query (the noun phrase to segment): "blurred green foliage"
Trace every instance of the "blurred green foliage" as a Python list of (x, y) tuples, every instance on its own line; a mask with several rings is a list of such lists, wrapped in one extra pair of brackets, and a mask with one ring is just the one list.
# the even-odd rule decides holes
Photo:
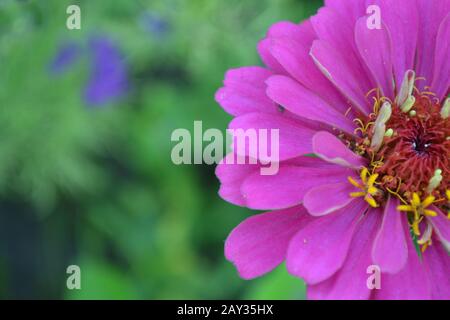
[[(260, 64), (255, 46), (270, 25), (279, 20), (300, 21), (315, 12), (322, 2), (307, 0), (168, 0), (130, 1), (0, 0), (0, 298), (139, 299), (221, 299), (239, 298), (262, 299), (295, 299), (304, 297), (304, 286), (301, 281), (288, 275), (283, 265), (267, 276), (249, 282), (239, 279), (234, 268), (223, 256), (223, 244), (228, 232), (252, 212), (226, 203), (217, 196), (218, 182), (214, 175), (214, 165), (176, 166), (170, 161), (170, 133), (177, 128), (193, 129), (193, 120), (202, 120), (204, 128), (225, 128), (231, 118), (214, 102), (214, 93), (220, 87), (225, 71), (233, 67)], [(62, 75), (56, 76), (49, 73), (49, 65), (61, 45), (69, 40), (86, 48), (88, 37), (97, 34), (107, 35), (119, 47), (128, 69), (130, 89), (125, 96), (101, 107), (89, 107), (82, 98), (91, 65), (85, 55)], [(82, 272), (82, 290), (66, 290), (66, 267), (71, 264), (79, 265)], [(66, 9), (69, 4), (79, 4), (82, 14), (82, 30), (66, 29)]]

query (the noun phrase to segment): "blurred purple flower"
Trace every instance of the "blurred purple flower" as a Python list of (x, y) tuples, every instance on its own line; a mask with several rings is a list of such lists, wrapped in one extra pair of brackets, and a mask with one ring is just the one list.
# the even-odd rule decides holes
[[(84, 99), (89, 106), (101, 106), (118, 98), (124, 94), (128, 88), (127, 68), (119, 49), (111, 40), (104, 36), (97, 36), (91, 38), (89, 42), (88, 50), (90, 66), (90, 72), (88, 81), (84, 90)], [(74, 42), (68, 42), (61, 45), (48, 67), (50, 75), (61, 75), (68, 71), (86, 52), (81, 44)]]
[(106, 37), (95, 37), (90, 40), (89, 47), (91, 54), (91, 73), (85, 91), (85, 100), (89, 106), (101, 106), (123, 95), (128, 90), (128, 81), (126, 65), (117, 46)]
[(142, 20), (142, 24), (144, 29), (151, 33), (158, 38), (161, 38), (165, 36), (170, 30), (170, 25), (168, 21), (164, 18), (158, 14), (153, 12), (145, 12), (143, 15)]
[(56, 55), (49, 65), (49, 72), (55, 75), (59, 75), (67, 71), (80, 57), (82, 51), (80, 45), (74, 42), (69, 42), (63, 44), (60, 46)]

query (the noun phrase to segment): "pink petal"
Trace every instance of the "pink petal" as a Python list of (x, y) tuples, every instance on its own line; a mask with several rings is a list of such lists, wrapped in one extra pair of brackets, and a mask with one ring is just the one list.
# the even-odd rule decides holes
[[(216, 168), (216, 175), (220, 181), (219, 195), (225, 200), (231, 203), (241, 206), (246, 206), (247, 201), (241, 192), (242, 186), (245, 180), (254, 173), (260, 173), (261, 164), (250, 164), (250, 159), (239, 157), (234, 153), (230, 153), (220, 162)], [(315, 170), (315, 169), (322, 168), (331, 170), (331, 172), (336, 171), (334, 165), (325, 162), (318, 158), (310, 157), (298, 157), (286, 161), (280, 164), (280, 168), (287, 166), (303, 167)], [(240, 161), (238, 164), (238, 157)]]
[[(307, 54), (309, 48), (301, 45), (299, 42), (292, 38), (285, 36), (284, 37), (270, 38), (270, 51), (272, 55), (278, 62), (289, 74), (291, 76), (298, 81), (302, 82), (306, 82), (305, 76), (306, 76), (305, 64), (308, 61), (304, 60), (309, 58)], [(304, 56), (306, 51), (306, 57)]]
[(314, 29), (318, 35), (318, 39), (326, 42), (336, 52), (340, 53), (339, 60), (335, 61), (335, 63), (345, 63), (358, 81), (358, 85), (362, 90), (365, 93), (374, 88), (373, 82), (365, 68), (364, 64), (361, 60), (356, 48), (354, 41), (354, 30), (353, 25), (346, 20), (335, 10), (328, 7), (324, 7), (319, 10), (317, 15), (313, 16), (311, 19)]
[(346, 146), (335, 136), (327, 132), (322, 131), (315, 134), (313, 138), (312, 144), (313, 152), (322, 159), (328, 162), (336, 164), (347, 167), (356, 168), (360, 168), (366, 166), (366, 160), (358, 155), (354, 153)]
[(436, 40), (439, 28), (443, 20), (450, 11), (450, 1), (446, 0), (435, 0), (431, 1), (427, 0), (417, 0), (419, 12), (420, 23), (417, 48), (417, 58), (416, 73), (418, 77), (425, 77), (427, 81), (418, 82), (421, 86), (431, 85), (434, 62), (434, 58), (436, 55)]
[(357, 19), (362, 16), (365, 15), (367, 6), (364, 1), (360, 0), (325, 0), (325, 6), (331, 8), (340, 14), (342, 21), (348, 21), (352, 28), (354, 26)]
[(405, 236), (407, 240), (406, 242), (408, 246), (408, 258), (404, 268), (399, 272), (395, 274), (391, 274), (383, 273), (381, 279), (381, 289), (374, 291), (374, 298), (381, 300), (417, 300), (430, 299), (430, 287), (424, 267), (420, 260), (410, 235), (409, 228), (406, 215), (402, 215)]
[(265, 92), (266, 88), (265, 80), (273, 74), (269, 70), (259, 67), (242, 67), (244, 68), (233, 69), (228, 71), (225, 76), (224, 87), (218, 90), (215, 97), (217, 102), (223, 107), (226, 112), (236, 116), (252, 112), (263, 112), (276, 113), (277, 107), (274, 102), (267, 97)]
[(405, 237), (404, 230), (402, 223), (402, 215), (405, 214), (400, 212), (395, 208), (400, 204), (398, 200), (391, 197), (390, 196), (385, 208), (383, 216), (383, 221), (372, 248), (372, 255), (374, 264), (378, 265), (382, 272), (395, 274), (404, 268), (406, 262), (408, 257), (408, 249)]
[[(315, 16), (311, 16), (311, 22), (319, 40), (325, 40), (333, 46), (340, 49), (346, 47), (346, 51), (354, 58), (358, 58), (355, 53), (353, 26), (347, 21), (342, 19), (342, 15), (339, 14), (337, 10), (329, 7), (322, 7)], [(339, 28), (335, 27), (339, 24)]]
[(286, 21), (282, 21), (276, 23), (271, 26), (267, 34), (267, 37), (259, 42), (258, 47), (258, 51), (265, 65), (269, 67), (274, 73), (279, 74), (289, 74), (286, 70), (273, 55), (273, 52), (271, 52), (271, 46), (272, 48), (274, 38), (279, 38), (306, 39), (313, 38), (314, 36), (312, 28), (309, 27), (309, 22), (307, 21), (303, 23), (300, 26)]
[(326, 101), (333, 104), (336, 110), (344, 113), (350, 108), (342, 96), (316, 67), (309, 53), (312, 43), (315, 39), (316, 35), (310, 21), (308, 20), (299, 25), (291, 23), (285, 22), (278, 23), (271, 27), (268, 36), (270, 40), (270, 51), (272, 55), (294, 79), (298, 81), (310, 90), (321, 96)]
[(340, 210), (329, 216), (317, 219), (313, 221), (297, 233), (293, 238), (290, 243), (287, 255), (287, 266), (289, 273), (302, 278), (309, 284), (316, 284), (332, 276), (336, 271), (340, 269), (347, 255), (354, 230), (363, 213), (366, 209), (367, 205), (361, 201), (355, 201), (354, 203)]
[(437, 235), (440, 240), (447, 249), (448, 250), (450, 250), (450, 221), (447, 217), (441, 210), (434, 206), (429, 208), (437, 213), (437, 216), (433, 217), (429, 217), (427, 220), (432, 224), (433, 228)]
[(337, 166), (312, 168), (308, 167), (288, 166), (282, 163), (276, 175), (262, 175), (258, 172), (256, 172), (246, 178), (242, 186), (241, 191), (249, 208), (261, 210), (279, 209), (297, 205), (302, 202), (304, 195), (312, 188), (325, 184), (341, 182), (346, 180), (348, 176), (352, 174), (351, 170), (343, 168)]
[(235, 264), (241, 277), (245, 279), (251, 279), (262, 275), (272, 270), (285, 259), (288, 245), (293, 235), (305, 224), (311, 220), (304, 208), (298, 207), (256, 215), (249, 218), (244, 221), (232, 231), (225, 243), (225, 255), (227, 259)]
[(371, 4), (378, 5), (380, 8), (383, 22), (389, 31), (390, 37), (392, 40), (391, 44), (393, 69), (394, 69), (396, 83), (398, 88), (400, 87), (404, 76), (407, 70), (414, 69), (414, 62), (416, 51), (419, 26), (419, 14), (416, 0), (403, 1), (381, 0), (371, 0), (366, 2)]
[(332, 277), (320, 283), (308, 287), (307, 293), (308, 299), (319, 300), (362, 300), (367, 299), (371, 296), (371, 291), (367, 286), (367, 280), (369, 276), (367, 269), (372, 263), (370, 252), (379, 225), (381, 221), (381, 213), (379, 209), (370, 209), (365, 215), (357, 227), (350, 245), (347, 257), (341, 269), (335, 273)]
[(359, 81), (363, 76), (353, 69), (354, 67), (354, 63), (348, 62), (343, 53), (338, 51), (325, 40), (317, 40), (313, 42), (311, 50), (312, 57), (317, 66), (326, 77), (335, 85), (337, 89), (355, 105), (362, 113), (367, 114), (370, 112), (370, 108), (365, 98), (365, 96), (370, 89)]
[(305, 20), (300, 24), (296, 24), (289, 21), (281, 21), (276, 23), (271, 26), (267, 34), (267, 38), (276, 38), (287, 37), (299, 42), (300, 43), (309, 43), (313, 41), (316, 37), (316, 35), (313, 29), (309, 20)]
[[(250, 113), (234, 118), (228, 128), (234, 130), (241, 129), (245, 131), (249, 130), (256, 132), (256, 137), (255, 143), (257, 147), (263, 145), (262, 141), (259, 137), (260, 130), (265, 130), (267, 133), (267, 150), (269, 155), (273, 155), (272, 144), (276, 142), (270, 139), (272, 130), (279, 130), (279, 161), (288, 159), (311, 153), (312, 151), (311, 141), (315, 131), (305, 127), (295, 120), (276, 115), (260, 113)], [(245, 139), (245, 148), (239, 149), (238, 141), (235, 136), (233, 147), (237, 154), (244, 156), (249, 155), (254, 158), (259, 157), (257, 148), (250, 149), (249, 139)], [(261, 158), (265, 162), (271, 159)]]
[(314, 168), (322, 167), (327, 168), (334, 167), (335, 165), (331, 163), (326, 162), (319, 158), (311, 156), (303, 156), (288, 160), (287, 160), (283, 162), (283, 165), (292, 165), (302, 167), (316, 167)]
[(433, 81), (431, 86), (433, 91), (434, 91), (439, 99), (445, 100), (445, 99), (449, 92), (450, 80), (450, 40), (450, 14), (448, 14), (442, 23), (439, 29), (436, 41), (436, 47), (434, 65)]
[(329, 214), (346, 206), (356, 198), (350, 198), (350, 193), (355, 191), (355, 187), (351, 185), (347, 180), (346, 182), (324, 185), (312, 189), (303, 197), (304, 205), (312, 216), (321, 216)]
[(270, 39), (265, 38), (258, 43), (258, 45), (257, 49), (263, 63), (276, 74), (287, 74), (287, 73), (284, 69), (272, 55), (270, 51), (271, 41)]
[(308, 119), (323, 122), (348, 132), (352, 135), (355, 126), (350, 119), (345, 118), (345, 116), (331, 107), (331, 106), (319, 97), (295, 81), (285, 76), (272, 76), (267, 81), (267, 94), (272, 100), (281, 105), (290, 111), (298, 115)]
[(226, 156), (225, 159), (221, 161), (216, 168), (216, 175), (221, 183), (219, 191), (219, 195), (225, 200), (231, 203), (241, 206), (245, 206), (245, 200), (241, 193), (241, 186), (244, 180), (250, 175), (259, 170), (259, 166), (249, 164), (249, 160), (245, 158), (244, 164), (238, 164), (236, 155), (232, 153)]
[(268, 45), (268, 49), (271, 55), (284, 72), (282, 74), (288, 73), (299, 80), (302, 78), (301, 73), (305, 71), (301, 64), (305, 61), (301, 58), (304, 56), (304, 52), (309, 50), (307, 43), (313, 41), (315, 37), (314, 31), (311, 26), (308, 20), (300, 25), (295, 24), (291, 22), (283, 21), (276, 23), (270, 27), (267, 35)]
[(433, 241), (433, 244), (427, 248), (423, 254), (423, 260), (426, 272), (429, 278), (430, 282), (432, 299), (446, 300), (450, 300), (450, 278), (448, 274), (450, 267), (450, 257), (449, 255), (439, 241)]
[(381, 29), (369, 29), (367, 26), (367, 17), (362, 17), (357, 22), (355, 28), (355, 39), (360, 55), (375, 79), (378, 87), (380, 87), (385, 96), (392, 98), (394, 98), (394, 82), (391, 57), (391, 41), (389, 33), (385, 25), (382, 25)]

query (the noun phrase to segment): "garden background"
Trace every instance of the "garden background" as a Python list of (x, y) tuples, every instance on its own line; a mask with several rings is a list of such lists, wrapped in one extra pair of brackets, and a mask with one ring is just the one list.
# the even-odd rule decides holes
[[(321, 4), (321, 0), (79, 0), (0, 0), (0, 298), (77, 299), (304, 299), (305, 287), (299, 279), (289, 276), (283, 265), (267, 276), (251, 281), (241, 280), (231, 263), (225, 260), (223, 253), (224, 240), (234, 227), (253, 212), (227, 203), (217, 196), (219, 184), (214, 174), (215, 165), (174, 165), (171, 160), (171, 134), (175, 128), (193, 129), (194, 120), (203, 120), (203, 129), (218, 128), (224, 131), (231, 118), (214, 102), (214, 93), (221, 85), (225, 71), (230, 68), (261, 64), (255, 48), (271, 24), (281, 20), (300, 21), (314, 13)], [(81, 30), (68, 30), (66, 9), (71, 3), (81, 7)], [(68, 290), (66, 269), (70, 264), (81, 267), (81, 290)]]

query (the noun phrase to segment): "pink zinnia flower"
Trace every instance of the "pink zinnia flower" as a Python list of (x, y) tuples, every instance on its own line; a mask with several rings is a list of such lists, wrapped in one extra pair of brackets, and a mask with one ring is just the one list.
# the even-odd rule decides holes
[[(253, 209), (271, 211), (250, 217), (233, 230), (225, 243), (225, 257), (235, 264), (242, 279), (251, 279), (267, 273), (285, 260), (289, 272), (305, 280), (308, 285), (307, 296), (312, 299), (450, 299), (450, 221), (448, 216), (450, 192), (450, 103), (448, 98), (450, 78), (450, 0), (325, 0), (325, 6), (314, 16), (300, 24), (281, 22), (273, 25), (257, 48), (266, 67), (245, 67), (228, 71), (222, 88), (216, 93), (216, 99), (224, 109), (235, 117), (229, 127), (233, 129), (279, 129), (279, 172), (275, 175), (260, 175), (261, 164), (219, 164), (216, 173), (221, 182), (219, 195), (231, 203)], [(377, 5), (381, 10), (381, 28), (369, 29), (367, 10), (368, 5)], [(380, 266), (381, 274), (381, 289), (369, 289), (367, 268), (372, 265)], [(235, 152), (226, 157), (249, 156)]]

